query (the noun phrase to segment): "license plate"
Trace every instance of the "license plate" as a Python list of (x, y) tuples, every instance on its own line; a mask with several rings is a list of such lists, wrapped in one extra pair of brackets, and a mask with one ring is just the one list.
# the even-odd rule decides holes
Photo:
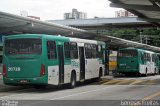
[(128, 66), (126, 66), (126, 68), (131, 68)]
[(26, 80), (20, 80), (20, 83), (28, 83), (28, 81)]

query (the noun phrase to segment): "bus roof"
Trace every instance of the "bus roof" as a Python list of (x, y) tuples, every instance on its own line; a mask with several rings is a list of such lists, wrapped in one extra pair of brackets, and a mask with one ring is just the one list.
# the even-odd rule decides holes
[(69, 40), (75, 42), (80, 42), (87, 43), (98, 44), (96, 43), (100, 44), (104, 44), (105, 46), (105, 42), (101, 41), (91, 40), (85, 39), (75, 38), (67, 37), (59, 35), (54, 35), (40, 34), (18, 34), (16, 35), (11, 35), (3, 37), (6, 39), (10, 39), (23, 38), (28, 38), (43, 37), (51, 38), (54, 39), (52, 38), (59, 40), (57, 39), (62, 40)]
[(154, 52), (142, 49), (141, 49), (130, 47), (126, 48), (122, 48), (118, 50), (131, 50), (144, 51), (150, 53), (156, 53)]

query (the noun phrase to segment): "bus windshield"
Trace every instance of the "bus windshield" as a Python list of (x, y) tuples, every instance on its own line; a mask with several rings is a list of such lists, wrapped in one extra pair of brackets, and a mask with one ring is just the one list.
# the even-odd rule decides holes
[(118, 53), (118, 57), (134, 57), (138, 56), (138, 54), (137, 50), (120, 50)]
[(39, 38), (22, 38), (18, 39), (13, 39), (5, 40), (5, 53), (6, 55), (11, 54), (41, 54), (42, 48), (42, 40)]

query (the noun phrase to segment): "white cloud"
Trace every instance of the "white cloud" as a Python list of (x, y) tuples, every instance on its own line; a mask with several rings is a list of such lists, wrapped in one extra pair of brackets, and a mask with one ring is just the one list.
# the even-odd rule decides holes
[(0, 11), (8, 12), (11, 13), (19, 15), (20, 13), (20, 11), (24, 10), (28, 12), (29, 15), (37, 16), (41, 17), (42, 20), (59, 19), (63, 19), (63, 14), (66, 12), (71, 12), (72, 8), (75, 8), (79, 10), (79, 11), (86, 12), (88, 17), (89, 18), (93, 18), (94, 16), (101, 17), (114, 17), (115, 13), (114, 11), (119, 10), (114, 8), (109, 7), (109, 3), (111, 3), (107, 0), (0, 0)]

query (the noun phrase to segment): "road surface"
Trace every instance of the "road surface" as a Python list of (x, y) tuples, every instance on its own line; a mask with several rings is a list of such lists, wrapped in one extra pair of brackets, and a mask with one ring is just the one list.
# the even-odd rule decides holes
[[(141, 104), (143, 101), (143, 105), (146, 105), (150, 103), (155, 106), (159, 106), (160, 104), (160, 75), (155, 75), (157, 76), (141, 77), (133, 77), (129, 78), (129, 77), (116, 78), (108, 77), (104, 77), (101, 81), (97, 82), (88, 82), (84, 84), (81, 84), (74, 89), (68, 89), (61, 87), (49, 86), (48, 88), (39, 90), (29, 87), (20, 89), (17, 86), (17, 90), (7, 90), (9, 91), (4, 90), (0, 91), (0, 100), (2, 100), (0, 104), (14, 102), (19, 106), (62, 106), (66, 105), (71, 106), (102, 106), (117, 106), (121, 105), (130, 106), (137, 104)], [(6, 101), (6, 100), (10, 100), (11, 101)]]

